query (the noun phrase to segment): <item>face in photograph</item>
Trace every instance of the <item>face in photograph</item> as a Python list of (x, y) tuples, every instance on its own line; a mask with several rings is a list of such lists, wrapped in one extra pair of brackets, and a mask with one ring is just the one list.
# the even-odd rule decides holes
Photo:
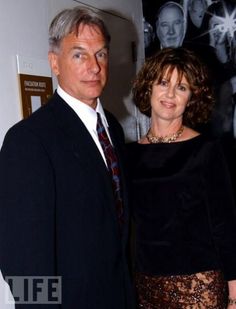
[(211, 46), (215, 49), (216, 56), (221, 63), (234, 62), (235, 44), (234, 44), (236, 32), (236, 6), (229, 1), (222, 1), (214, 3), (208, 7), (206, 16), (210, 17), (206, 19), (208, 22), (209, 44)]
[(213, 46), (218, 44), (222, 44), (226, 38), (226, 33), (224, 30), (224, 24), (221, 18), (215, 15), (214, 15), (210, 18), (209, 23), (209, 33), (212, 45)]
[(156, 23), (156, 33), (161, 45), (161, 48), (170, 47), (177, 47), (181, 46), (184, 38), (185, 32), (185, 24), (183, 11), (180, 5), (173, 3), (169, 4), (168, 2), (161, 8), (160, 8)]
[(154, 36), (153, 28), (150, 23), (149, 23), (144, 19), (146, 18), (143, 18), (143, 22), (144, 36), (144, 42), (145, 48), (148, 48), (151, 44), (153, 42)]
[(192, 22), (197, 28), (200, 28), (202, 24), (203, 18), (207, 9), (207, 2), (204, 0), (190, 0), (189, 3), (189, 15)]
[(229, 61), (229, 57), (228, 50), (227, 46), (229, 45), (228, 43), (227, 32), (225, 32), (225, 26), (221, 18), (215, 15), (214, 15), (210, 18), (209, 23), (209, 44), (214, 48), (217, 58), (221, 63), (225, 63)]

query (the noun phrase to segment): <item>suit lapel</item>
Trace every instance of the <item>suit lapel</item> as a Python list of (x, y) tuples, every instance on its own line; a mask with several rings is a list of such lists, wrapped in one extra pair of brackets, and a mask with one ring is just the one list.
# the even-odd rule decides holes
[(96, 159), (96, 164), (102, 167), (102, 170), (106, 171), (106, 168), (104, 164), (103, 160), (97, 147), (88, 131), (78, 116), (74, 111), (56, 92), (54, 95), (55, 98), (52, 105), (52, 110), (55, 116), (56, 121), (58, 126), (63, 133), (67, 141), (71, 146), (73, 152), (76, 157), (80, 156), (81, 149), (83, 149), (90, 158), (91, 155), (91, 159), (95, 157)]
[[(55, 120), (59, 128), (64, 136), (69, 148), (77, 159), (81, 158), (87, 161), (94, 169), (94, 173), (98, 173), (104, 179), (107, 188), (111, 188), (111, 201), (113, 200), (113, 196), (111, 179), (103, 159), (99, 151), (90, 134), (85, 126), (78, 116), (70, 106), (55, 92), (51, 101), (51, 109), (54, 114)], [(110, 203), (106, 203), (112, 213), (115, 223), (117, 226), (117, 234), (119, 228), (115, 209), (113, 201)], [(113, 134), (111, 133), (112, 140), (115, 140)]]

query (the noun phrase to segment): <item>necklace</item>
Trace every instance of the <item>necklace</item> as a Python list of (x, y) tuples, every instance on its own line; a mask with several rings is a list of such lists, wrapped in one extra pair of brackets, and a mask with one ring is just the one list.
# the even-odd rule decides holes
[(170, 135), (164, 136), (153, 136), (151, 132), (151, 129), (149, 129), (146, 135), (146, 137), (149, 143), (168, 143), (175, 142), (182, 134), (184, 130), (184, 126), (182, 124), (181, 126), (178, 130), (178, 131)]

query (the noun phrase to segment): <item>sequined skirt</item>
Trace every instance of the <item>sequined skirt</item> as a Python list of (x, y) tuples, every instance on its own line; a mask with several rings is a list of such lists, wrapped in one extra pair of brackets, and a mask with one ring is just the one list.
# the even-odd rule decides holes
[(136, 273), (135, 277), (138, 302), (137, 308), (142, 309), (223, 309), (227, 308), (227, 285), (220, 271), (207, 271), (189, 275), (163, 276), (151, 276), (139, 273)]

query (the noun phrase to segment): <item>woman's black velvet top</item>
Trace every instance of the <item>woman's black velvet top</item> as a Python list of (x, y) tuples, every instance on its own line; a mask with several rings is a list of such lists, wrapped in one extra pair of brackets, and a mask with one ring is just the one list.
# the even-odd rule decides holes
[(189, 274), (211, 270), (222, 270), (227, 280), (236, 279), (236, 210), (233, 198), (232, 188), (223, 153), (218, 142), (207, 139), (203, 134), (189, 140), (180, 142), (155, 144), (140, 144), (134, 142), (127, 145), (127, 150), (132, 192), (133, 211), (136, 235), (136, 253), (135, 262), (137, 271), (152, 275), (166, 275)]

